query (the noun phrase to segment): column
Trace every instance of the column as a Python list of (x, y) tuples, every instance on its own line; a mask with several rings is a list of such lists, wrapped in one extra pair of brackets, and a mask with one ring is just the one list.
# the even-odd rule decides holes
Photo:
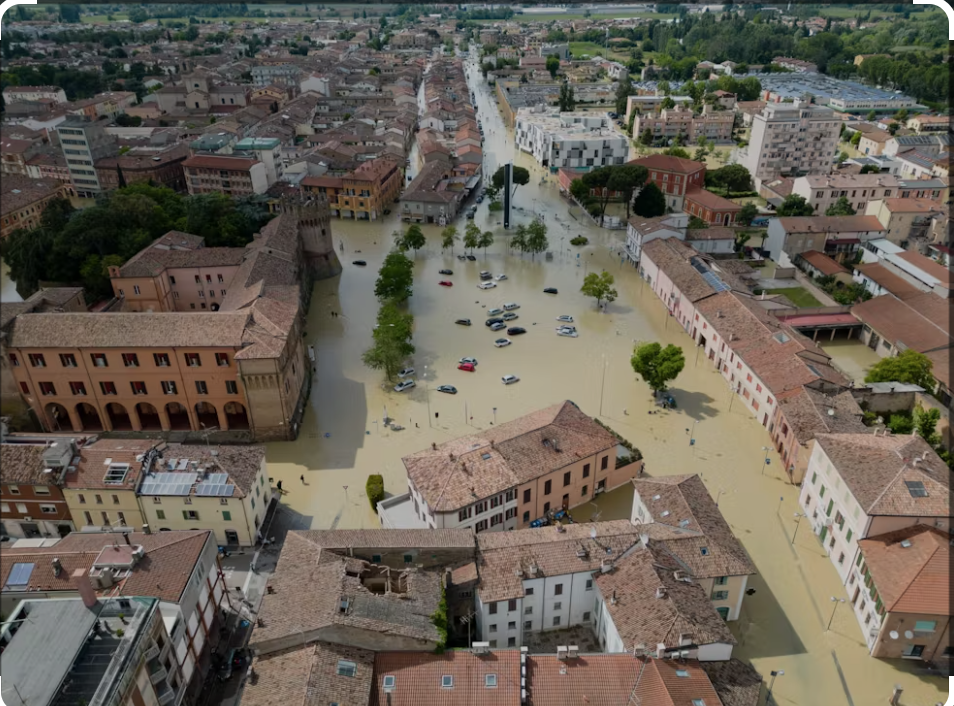
[(139, 417), (138, 411), (135, 404), (132, 404), (127, 410), (129, 417), (132, 430), (138, 432), (142, 431), (141, 421)]
[(159, 405), (156, 407), (159, 417), (162, 431), (167, 432), (171, 430), (171, 424), (165, 405)]
[[(70, 423), (72, 426), (74, 432), (81, 432), (84, 430), (78, 413), (74, 407), (67, 407), (67, 411)], [(60, 422), (61, 426), (63, 425), (62, 419)]]
[(218, 417), (219, 429), (222, 431), (228, 431), (229, 428), (227, 415), (224, 408), (226, 403), (222, 403), (220, 406), (216, 406), (217, 415)]

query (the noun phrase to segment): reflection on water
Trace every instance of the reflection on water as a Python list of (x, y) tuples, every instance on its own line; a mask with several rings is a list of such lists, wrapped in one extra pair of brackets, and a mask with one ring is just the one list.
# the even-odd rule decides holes
[(15, 282), (9, 276), (9, 266), (0, 259), (0, 301), (5, 302), (17, 302), (22, 301), (22, 297), (17, 292)]
[(876, 352), (857, 339), (836, 338), (832, 341), (825, 341), (819, 340), (819, 344), (826, 353), (832, 357), (834, 363), (840, 370), (857, 384), (863, 383), (867, 370), (880, 361), (881, 359)]

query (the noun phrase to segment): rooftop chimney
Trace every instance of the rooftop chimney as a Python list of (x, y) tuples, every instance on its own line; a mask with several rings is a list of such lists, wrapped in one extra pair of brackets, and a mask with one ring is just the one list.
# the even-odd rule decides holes
[(59, 577), (62, 572), (62, 565), (60, 559), (56, 557), (54, 557), (51, 562), (52, 564), (54, 575), (55, 577)]
[(71, 579), (82, 599), (85, 606), (90, 609), (97, 605), (98, 600), (94, 589), (91, 583), (86, 569), (75, 569), (71, 575)]

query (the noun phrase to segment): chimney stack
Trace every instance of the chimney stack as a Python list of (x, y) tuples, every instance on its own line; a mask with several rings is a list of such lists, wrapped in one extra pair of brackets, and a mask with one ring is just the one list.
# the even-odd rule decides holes
[(72, 572), (71, 577), (72, 581), (81, 597), (85, 606), (90, 609), (97, 605), (98, 601), (95, 591), (88, 576), (86, 569), (77, 569)]

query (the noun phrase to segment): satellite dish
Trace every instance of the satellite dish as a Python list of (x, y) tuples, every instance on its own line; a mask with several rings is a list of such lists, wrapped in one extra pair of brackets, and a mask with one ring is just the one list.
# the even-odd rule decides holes
[(590, 535), (592, 539), (596, 539), (597, 535), (597, 531), (595, 527), (592, 527), (590, 531)]
[(912, 639), (914, 636), (913, 632), (909, 630), (905, 631), (904, 636), (908, 639)]
[(833, 416), (835, 415), (835, 411), (833, 408), (829, 408), (827, 412), (829, 416)]
[(889, 635), (892, 640), (897, 640), (899, 637), (899, 633), (896, 631), (891, 630), (893, 631), (890, 631)]

